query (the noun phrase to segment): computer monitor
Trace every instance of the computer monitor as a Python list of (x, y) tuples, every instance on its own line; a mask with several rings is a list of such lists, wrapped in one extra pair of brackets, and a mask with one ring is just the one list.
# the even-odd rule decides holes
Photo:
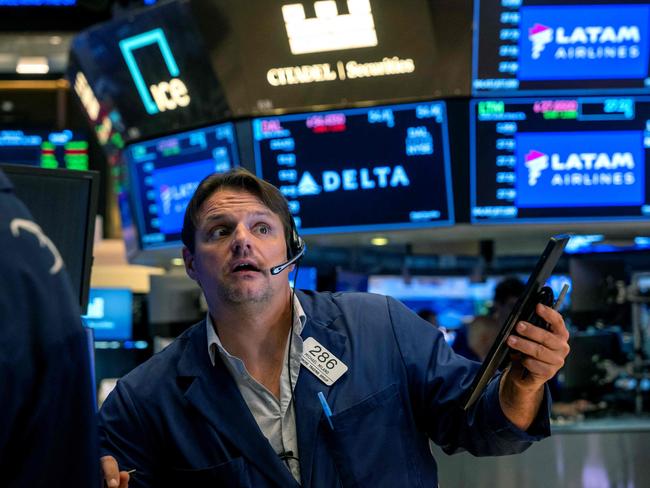
[(4, 164), (16, 164), (42, 167), (47, 168), (63, 168), (77, 170), (88, 170), (89, 159), (88, 154), (88, 137), (77, 131), (65, 130), (59, 131), (20, 129), (1, 129), (0, 134), (0, 162)]
[(257, 175), (277, 186), (289, 202), (289, 207), (302, 234), (421, 228), (452, 225), (454, 221), (446, 111), (444, 102), (424, 102), (419, 103), (269, 117), (253, 119), (253, 134)]
[(625, 0), (611, 1), (520, 0), (475, 0), (472, 84), (474, 94), (483, 96), (550, 93), (554, 94), (567, 93), (648, 93), (650, 89), (650, 74), (648, 63), (650, 56), (650, 3)]
[(122, 341), (133, 340), (133, 297), (131, 289), (101, 288), (90, 288), (89, 302), (86, 314), (82, 317), (86, 325), (94, 330), (94, 339), (98, 341)]
[(127, 170), (126, 190), (130, 193), (120, 198), (120, 208), (123, 216), (122, 223), (126, 229), (125, 237), (138, 242), (126, 243), (132, 257), (140, 250), (151, 250), (163, 248), (180, 248), (183, 217), (188, 203), (201, 180), (214, 172), (224, 172), (239, 164), (235, 131), (232, 123), (224, 123), (129, 145), (124, 154)]
[(78, 298), (82, 311), (86, 309), (90, 279), (99, 183), (99, 173), (92, 171), (75, 171), (60, 169), (48, 169), (26, 166), (0, 165), (0, 169), (6, 174), (13, 183), (17, 197), (23, 201), (30, 211), (35, 221), (58, 249), (63, 259), (75, 293)]
[(647, 221), (650, 214), (650, 187), (648, 177), (647, 121), (650, 117), (650, 97), (562, 97), (550, 95), (536, 98), (472, 100), (470, 104), (470, 170), (471, 222), (476, 224), (594, 222)]

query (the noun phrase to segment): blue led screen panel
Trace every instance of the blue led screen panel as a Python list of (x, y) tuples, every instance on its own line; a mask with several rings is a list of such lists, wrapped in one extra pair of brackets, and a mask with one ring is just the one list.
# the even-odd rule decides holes
[(80, 133), (70, 130), (56, 131), (21, 129), (1, 129), (0, 134), (0, 162), (6, 164), (16, 164), (49, 168), (61, 168), (81, 170), (88, 170), (88, 139)]
[(475, 100), (470, 103), (470, 174), (471, 222), (476, 223), (614, 221), (625, 220), (647, 220), (650, 215), (650, 183), (647, 160), (650, 143), (650, 97), (538, 97), (540, 98)]
[(296, 270), (289, 272), (289, 281), (291, 286), (297, 289), (307, 290), (311, 290), (315, 291), (317, 288), (317, 269), (314, 267), (306, 267), (300, 266), (298, 270), (298, 277), (296, 282)]
[(252, 120), (257, 174), (278, 187), (285, 196), (301, 233), (308, 234), (335, 232), (384, 230), (449, 225), (454, 223), (446, 114), (444, 102), (421, 103), (281, 116)]
[[(133, 220), (138, 231), (142, 249), (151, 249), (179, 245), (183, 219), (186, 206), (201, 180), (210, 174), (217, 172), (224, 172), (239, 164), (233, 123), (226, 123), (134, 144), (128, 146), (125, 152), (125, 157), (128, 168), (128, 187), (131, 193), (132, 210), (127, 220)], [(125, 201), (120, 206), (123, 210), (127, 208)]]
[(131, 290), (127, 289), (91, 288), (90, 290), (88, 307), (86, 315), (82, 316), (86, 325), (94, 329), (94, 340), (110, 340), (123, 341), (132, 339), (132, 301), (133, 299)]
[(599, 94), (616, 92), (629, 94), (650, 92), (650, 3), (631, 0), (612, 1), (516, 0), (475, 0), (475, 26), (473, 45), (473, 65), (472, 86), (474, 95), (554, 92), (563, 94), (593, 91)]

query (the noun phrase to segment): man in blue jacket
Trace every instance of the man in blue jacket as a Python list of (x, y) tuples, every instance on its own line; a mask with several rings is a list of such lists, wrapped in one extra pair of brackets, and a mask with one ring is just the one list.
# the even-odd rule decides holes
[(104, 471), (108, 486), (117, 486), (126, 483), (126, 470), (133, 470), (130, 486), (327, 487), (429, 487), (437, 485), (437, 467), (427, 444), (430, 438), (450, 453), (463, 449), (477, 455), (497, 455), (521, 452), (533, 441), (549, 435), (547, 382), (562, 365), (568, 350), (568, 333), (560, 314), (540, 306), (537, 313), (551, 324), (551, 332), (522, 323), (517, 329), (521, 336), (509, 344), (524, 356), (494, 381), (467, 413), (459, 405), (480, 365), (453, 354), (440, 332), (391, 298), (367, 294), (292, 293), (288, 283), (286, 265), (304, 250), (283, 197), (276, 188), (241, 169), (222, 175), (211, 175), (201, 183), (186, 210), (183, 232), (183, 255), (188, 275), (202, 287), (209, 309), (206, 319), (183, 333), (172, 345), (123, 378), (102, 407), (100, 430)]
[(33, 220), (29, 212), (13, 193), (13, 186), (0, 169), (0, 420), (0, 486), (7, 487), (67, 486), (80, 488), (95, 487), (100, 483), (97, 456), (97, 426), (92, 394), (90, 366), (86, 338), (80, 319), (80, 310), (60, 256), (56, 248)]

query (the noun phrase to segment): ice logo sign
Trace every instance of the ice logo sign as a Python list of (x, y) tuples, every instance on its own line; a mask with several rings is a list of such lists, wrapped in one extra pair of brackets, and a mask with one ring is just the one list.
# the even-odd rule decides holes
[(304, 7), (301, 3), (287, 4), (281, 7), (291, 51), (293, 55), (377, 46), (378, 42), (371, 7), (369, 0), (347, 0), (349, 14), (339, 14), (336, 1), (330, 0), (314, 1), (315, 18), (306, 18)]
[(553, 39), (553, 29), (544, 25), (536, 23), (529, 31), (529, 39), (532, 44), (532, 52), (531, 57), (534, 59), (539, 59), (543, 50)]
[[(169, 111), (188, 106), (191, 100), (185, 83), (179, 78), (180, 70), (170, 48), (169, 44), (162, 29), (158, 28), (119, 41), (119, 46), (140, 97), (148, 114), (154, 115), (160, 112)], [(168, 81), (164, 80), (147, 86), (142, 73), (134, 56), (134, 51), (153, 44), (158, 46), (168, 72), (173, 77)]]
[(547, 169), (549, 165), (549, 156), (536, 150), (530, 150), (525, 157), (525, 165), (528, 170), (528, 184), (531, 186), (535, 186), (543, 170)]
[(522, 6), (520, 12), (520, 23), (519, 54), (517, 76), (520, 80), (563, 80), (612, 79), (645, 79), (648, 75), (650, 6), (646, 4), (617, 5), (562, 5)]

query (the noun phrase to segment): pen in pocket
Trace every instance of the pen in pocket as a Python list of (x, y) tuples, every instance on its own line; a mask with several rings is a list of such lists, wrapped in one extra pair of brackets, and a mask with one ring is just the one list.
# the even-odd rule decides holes
[(318, 392), (318, 398), (320, 402), (324, 412), (326, 418), (329, 424), (331, 429), (333, 430), (333, 425), (331, 420), (332, 412), (329, 405), (322, 392)]

